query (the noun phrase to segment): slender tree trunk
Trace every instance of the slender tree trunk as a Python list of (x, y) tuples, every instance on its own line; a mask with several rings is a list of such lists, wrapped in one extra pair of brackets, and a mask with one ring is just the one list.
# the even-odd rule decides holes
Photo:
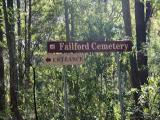
[(149, 33), (150, 35), (151, 26), (151, 22), (150, 17), (152, 17), (153, 11), (153, 10), (152, 6), (151, 1), (146, 1), (146, 21), (145, 19), (146, 25), (146, 37), (148, 38), (147, 41), (149, 45), (150, 41), (150, 36)]
[[(28, 6), (29, 6), (28, 21), (27, 23), (27, 16), (25, 16), (25, 80), (26, 78), (25, 82), (25, 86), (26, 88), (29, 87), (30, 79), (30, 70), (31, 60), (30, 62), (31, 58), (30, 59), (31, 55), (31, 26), (32, 12), (32, 8), (31, 4), (32, 6), (32, 2), (33, 1), (29, 0), (29, 4)], [(25, 12), (27, 13), (27, 1), (25, 0)], [(28, 22), (28, 26), (27, 25)], [(28, 27), (28, 31), (27, 30)], [(27, 36), (28, 34), (28, 38)]]
[(116, 57), (117, 69), (118, 83), (119, 95), (120, 106), (121, 112), (121, 120), (125, 120), (125, 109), (123, 95), (123, 91), (124, 91), (122, 86), (123, 84), (123, 82), (122, 77), (123, 79), (121, 69), (122, 64), (121, 66), (122, 63), (120, 59), (121, 55), (120, 53), (116, 53)]
[[(3, 113), (5, 110), (5, 91), (4, 78), (4, 64), (2, 52), (2, 47), (0, 47), (0, 113)], [(1, 34), (1, 30), (0, 33)], [(1, 38), (1, 35), (0, 36)], [(1, 117), (0, 119), (1, 120)]]
[(153, 10), (151, 9), (153, 9), (152, 6), (151, 1), (146, 1), (146, 21), (145, 19), (146, 25), (149, 20), (151, 16), (152, 17)]
[[(63, 73), (64, 87), (64, 96), (65, 110), (65, 120), (69, 120), (69, 116), (68, 113), (69, 115), (68, 108), (69, 110), (68, 105), (68, 82), (66, 76), (66, 71), (68, 66), (66, 67), (67, 66), (63, 66)], [(65, 25), (66, 31), (66, 41), (70, 41), (70, 35), (69, 20), (69, 11), (68, 4), (67, 0), (64, 0), (65, 15), (65, 23), (66, 27)]]
[(72, 2), (71, 11), (71, 40), (75, 40), (74, 39), (75, 28), (74, 17), (75, 19), (74, 14), (75, 16), (74, 11), (74, 7)]
[(30, 72), (31, 58), (30, 59), (31, 55), (31, 22), (32, 12), (32, 8), (31, 4), (32, 2), (33, 1), (29, 0), (29, 7), (28, 22), (28, 40), (26, 46), (27, 46), (26, 51), (27, 49), (26, 54), (26, 86), (29, 87), (30, 79)]
[(24, 17), (25, 21), (25, 37), (24, 35), (25, 39), (25, 50), (24, 48), (25, 54), (25, 72), (24, 70), (25, 79), (24, 84), (26, 90), (27, 83), (27, 79), (26, 81), (27, 77), (26, 79), (27, 67), (27, 61), (28, 63), (27, 58), (27, 53), (28, 47), (27, 43), (28, 45), (27, 36), (28, 32), (27, 31), (27, 0), (25, 0), (24, 2), (25, 6), (24, 4), (25, 18)]
[(146, 24), (145, 20), (144, 5), (143, 1), (139, 0), (135, 0), (135, 12), (136, 26), (136, 30), (137, 46), (137, 58), (139, 71), (138, 76), (139, 76), (141, 85), (146, 84), (148, 84), (148, 79), (147, 81), (148, 75), (148, 67), (147, 60), (148, 60), (146, 48), (145, 50), (144, 45), (146, 45)]
[(38, 114), (37, 109), (36, 96), (36, 69), (37, 68), (33, 67), (33, 77), (34, 83), (33, 87), (34, 101), (34, 108), (35, 116), (35, 120), (38, 120)]
[[(140, 90), (140, 81), (138, 75), (138, 69), (136, 57), (135, 53), (133, 52), (134, 53), (130, 54), (130, 59), (131, 73), (130, 71), (131, 81), (132, 87), (137, 89), (139, 91), (134, 93), (134, 97), (136, 108), (139, 108), (139, 102), (138, 104), (140, 93), (139, 94)], [(130, 37), (131, 39), (132, 37), (132, 32), (131, 21), (130, 8), (130, 4), (129, 0), (122, 0), (122, 4), (123, 18), (125, 26), (125, 30), (126, 36)], [(139, 110), (138, 111), (134, 111), (133, 119), (139, 119), (141, 118), (141, 114)]]
[(126, 36), (131, 37), (132, 37), (132, 32), (131, 21), (130, 8), (130, 4), (129, 0), (122, 0), (122, 4), (123, 18), (125, 26), (125, 30)]
[(6, 36), (7, 40), (7, 44), (9, 51), (9, 56), (10, 72), (10, 92), (11, 110), (13, 114), (14, 119), (21, 120), (23, 119), (18, 109), (17, 96), (17, 79), (18, 81), (17, 71), (16, 54), (15, 40), (14, 29), (14, 18), (13, 20), (14, 16), (13, 5), (13, 0), (7, 0), (7, 5), (8, 5), (6, 9), (6, 4), (5, 0), (3, 0), (3, 7), (5, 22)]
[[(147, 26), (146, 24), (149, 18), (147, 18), (151, 15), (147, 16), (145, 15), (144, 2), (144, 0), (135, 0), (135, 11), (136, 27), (136, 32), (137, 48), (137, 53), (138, 69), (139, 69), (138, 74), (140, 81), (141, 85), (148, 84), (148, 61), (147, 50), (145, 45), (147, 45), (146, 36), (146, 26)], [(146, 101), (145, 102), (144, 107), (149, 108), (148, 100)], [(150, 11), (146, 11), (148, 15), (148, 13)], [(143, 112), (143, 109), (142, 110)]]
[[(5, 92), (4, 77), (4, 67), (3, 52), (3, 48), (0, 44), (0, 113), (3, 113), (5, 109)], [(3, 32), (2, 25), (3, 27), (2, 20), (2, 9), (0, 8), (0, 41), (2, 44), (3, 40)], [(0, 6), (1, 8), (2, 6), (2, 5), (0, 2)], [(2, 120), (1, 117), (0, 120)]]
[(70, 34), (69, 21), (69, 15), (68, 2), (65, 0), (64, 0), (65, 14), (65, 18), (66, 32), (66, 40), (69, 41), (70, 39)]
[(23, 84), (23, 71), (22, 56), (22, 45), (21, 32), (22, 34), (21, 29), (21, 20), (20, 11), (20, 7), (21, 3), (20, 5), (20, 0), (17, 0), (17, 26), (18, 40), (18, 62), (19, 60), (18, 65), (18, 74), (19, 86), (22, 86)]

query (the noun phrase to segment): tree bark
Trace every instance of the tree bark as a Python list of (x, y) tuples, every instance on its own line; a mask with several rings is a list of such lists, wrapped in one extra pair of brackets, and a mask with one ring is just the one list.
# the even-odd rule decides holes
[(123, 18), (124, 22), (125, 26), (124, 24), (126, 36), (131, 37), (132, 37), (132, 32), (131, 21), (130, 8), (130, 4), (129, 0), (122, 0), (122, 4)]
[(21, 32), (22, 34), (21, 27), (21, 23), (20, 8), (21, 7), (20, 4), (21, 6), (20, 0), (17, 0), (17, 26), (18, 40), (18, 62), (19, 60), (18, 65), (18, 77), (19, 83), (18, 81), (20, 87), (21, 86), (23, 85), (23, 71), (22, 56), (22, 45)]
[(70, 34), (69, 21), (69, 15), (68, 2), (65, 0), (64, 0), (65, 14), (65, 18), (66, 32), (66, 40), (69, 41), (70, 39)]
[(73, 2), (70, 10), (71, 10), (71, 40), (74, 40), (75, 26), (74, 20), (75, 22), (74, 18), (75, 18), (74, 14), (75, 16), (74, 11), (74, 7)]
[[(136, 27), (136, 32), (137, 48), (137, 56), (138, 68), (139, 72), (138, 70), (138, 74), (140, 81), (141, 85), (148, 84), (148, 59), (146, 45), (147, 45), (146, 36), (146, 28), (147, 24), (146, 26), (147, 21), (145, 20), (149, 19), (145, 17), (147, 17), (145, 14), (144, 4), (144, 0), (143, 1), (141, 0), (135, 0), (135, 11)], [(146, 100), (144, 106), (144, 107), (149, 108), (148, 100)], [(146, 12), (148, 12), (147, 10)], [(142, 110), (143, 112), (143, 109)]]
[(30, 73), (31, 59), (31, 26), (32, 12), (32, 5), (31, 7), (32, 3), (32, 0), (29, 0), (29, 6), (28, 21), (28, 39), (25, 45), (26, 47), (26, 63), (25, 67), (26, 73), (25, 71), (26, 75), (25, 73), (26, 77), (25, 83), (26, 87), (29, 87), (30, 79)]
[(27, 77), (26, 79), (27, 74), (26, 76), (27, 71), (26, 73), (27, 69), (27, 65), (28, 67), (27, 62), (28, 62), (27, 59), (27, 53), (28, 47), (27, 43), (28, 45), (27, 34), (28, 34), (27, 29), (27, 0), (24, 0), (24, 5), (25, 3), (24, 7), (25, 15), (24, 20), (25, 18), (25, 32), (24, 30), (25, 37), (24, 35), (25, 39), (24, 37), (25, 41), (25, 49), (24, 47), (25, 55), (25, 69), (24, 74), (25, 78), (24, 85), (26, 90), (27, 84), (27, 79), (26, 81)]
[(34, 101), (34, 108), (35, 116), (35, 120), (38, 120), (38, 114), (37, 109), (36, 96), (36, 69), (37, 68), (33, 67), (33, 77), (34, 83), (33, 87)]
[(137, 0), (135, 0), (135, 11), (136, 27), (136, 32), (137, 48), (137, 59), (139, 71), (138, 76), (139, 76), (141, 85), (148, 84), (148, 79), (147, 81), (148, 75), (148, 67), (147, 60), (148, 62), (147, 52), (145, 48), (144, 49), (144, 45), (146, 45), (146, 24), (145, 20), (144, 5), (143, 1)]
[(5, 22), (6, 36), (7, 40), (7, 44), (9, 51), (9, 61), (10, 69), (9, 67), (10, 71), (10, 94), (11, 110), (13, 114), (13, 118), (19, 120), (23, 120), (22, 116), (20, 114), (19, 109), (18, 111), (17, 94), (17, 79), (18, 81), (17, 71), (16, 54), (15, 40), (14, 29), (14, 18), (13, 20), (14, 16), (13, 5), (13, 0), (7, 0), (7, 5), (8, 5), (6, 8), (6, 4), (5, 0), (3, 0), (3, 7)]
[(149, 20), (151, 16), (152, 18), (152, 12), (153, 14), (152, 8), (153, 10), (152, 6), (151, 1), (146, 1), (146, 18), (145, 22), (147, 23)]
[[(65, 111), (65, 115), (64, 119), (67, 120), (69, 120), (69, 114), (68, 109), (69, 111), (68, 104), (68, 82), (66, 76), (66, 70), (67, 70), (69, 66), (65, 67), (67, 66), (63, 66), (63, 73), (64, 87), (64, 99)], [(66, 31), (66, 41), (70, 41), (70, 34), (69, 19), (69, 9), (67, 0), (64, 0), (65, 15), (65, 23), (66, 27), (65, 25)]]
[[(0, 113), (3, 113), (5, 109), (5, 92), (4, 77), (4, 67), (3, 52), (3, 48), (0, 44)], [(3, 32), (2, 25), (3, 27), (2, 18), (2, 9), (0, 8), (0, 41), (2, 44), (3, 40)], [(0, 2), (0, 6), (2, 5)]]
[(122, 53), (116, 53), (116, 57), (115, 60), (116, 58), (117, 70), (118, 82), (119, 96), (120, 106), (121, 112), (120, 110), (121, 116), (121, 120), (125, 120), (126, 117), (125, 112), (125, 106), (124, 103), (125, 105), (123, 97), (124, 90), (122, 84), (123, 86), (123, 82), (122, 77), (123, 79), (122, 75), (122, 71), (121, 67), (122, 65), (122, 61), (120, 60), (121, 54)]
[[(132, 32), (131, 21), (130, 8), (130, 4), (128, 0), (122, 0), (122, 4), (123, 18), (125, 26), (125, 30), (126, 36), (130, 37), (131, 39), (132, 37)], [(140, 82), (138, 77), (137, 76), (138, 72), (138, 68), (137, 64), (136, 57), (135, 53), (132, 53), (130, 56), (131, 72), (131, 77), (132, 87), (135, 88), (140, 89)]]
[[(140, 93), (140, 81), (138, 75), (138, 69), (136, 57), (135, 53), (133, 52), (134, 53), (130, 54), (130, 61), (131, 73), (130, 71), (131, 81), (132, 87), (137, 89), (138, 91), (139, 92), (135, 92), (134, 95), (134, 99), (136, 108), (139, 108), (139, 102), (138, 104)], [(130, 4), (129, 0), (122, 0), (122, 4), (123, 18), (125, 26), (125, 30), (126, 36), (130, 37), (131, 39), (132, 37), (132, 32), (131, 21), (130, 8)], [(141, 119), (142, 115), (141, 117), (141, 114), (139, 110), (138, 111), (134, 111), (134, 114), (132, 119)]]

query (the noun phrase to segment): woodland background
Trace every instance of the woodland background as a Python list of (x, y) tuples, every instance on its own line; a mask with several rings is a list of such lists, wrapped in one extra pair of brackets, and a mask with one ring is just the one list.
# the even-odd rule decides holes
[[(160, 0), (0, 0), (0, 120), (70, 120), (156, 120), (160, 120), (160, 26)], [(46, 66), (43, 62), (43, 58), (46, 53), (46, 42), (52, 40), (65, 40), (63, 41), (76, 40), (82, 41), (91, 40), (91, 41), (98, 40), (108, 41), (111, 40), (122, 40), (127, 38), (130, 39), (134, 45), (132, 52), (118, 53), (89, 53), (87, 57), (85, 65), (73, 66)], [(64, 68), (66, 72), (63, 72)], [(64, 80), (64, 75), (66, 79)]]

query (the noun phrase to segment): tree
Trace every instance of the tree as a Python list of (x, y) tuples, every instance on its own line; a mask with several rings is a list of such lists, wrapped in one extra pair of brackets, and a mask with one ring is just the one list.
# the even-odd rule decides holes
[[(5, 26), (1, 26), (0, 33), (2, 39), (3, 36), (3, 42), (0, 41), (0, 48), (3, 49), (3, 57), (0, 53), (0, 80), (5, 81), (5, 92), (5, 98), (7, 103), (11, 101), (12, 105), (5, 104), (4, 110), (5, 116), (0, 110), (0, 118), (19, 120), (18, 116), (22, 113), (24, 119), (28, 120), (35, 119), (39, 119), (43, 120), (47, 119), (64, 120), (62, 119), (81, 120), (104, 120), (125, 119), (138, 120), (142, 118), (147, 119), (159, 119), (160, 107), (159, 101), (160, 97), (159, 93), (160, 65), (159, 66), (160, 59), (159, 30), (160, 23), (159, 19), (160, 15), (155, 12), (150, 20), (150, 4), (153, 5), (154, 10), (158, 8), (158, 0), (149, 0), (152, 2), (146, 4), (147, 11), (145, 13), (147, 27), (148, 31), (146, 39), (147, 43), (149, 37), (150, 41), (148, 49), (148, 60), (149, 70), (148, 85), (142, 85), (140, 77), (141, 65), (138, 64), (136, 44), (139, 39), (136, 38), (136, 25), (134, 19), (135, 14), (134, 9), (135, 1), (129, 0), (21, 0), (8, 0), (8, 3), (5, 4), (3, 12), (5, 13), (0, 22), (3, 25), (5, 21)], [(62, 40), (67, 41), (72, 40), (87, 41), (98, 40), (106, 41), (123, 39), (126, 38), (130, 38), (134, 45), (132, 52), (122, 53), (120, 57), (112, 53), (91, 53), (85, 54), (85, 64), (78, 66), (48, 66), (44, 65), (43, 60), (44, 54), (46, 54), (46, 47), (47, 41), (54, 40)], [(37, 106), (38, 115), (34, 116), (34, 105)], [(142, 43), (139, 52), (145, 53), (144, 46)], [(147, 100), (149, 108), (142, 106)], [(33, 95), (31, 85), (33, 85), (34, 91)], [(3, 95), (3, 87), (0, 87)], [(33, 66), (33, 71), (29, 69)], [(30, 84), (33, 80), (35, 84)], [(0, 96), (3, 100), (4, 100), (4, 96)], [(3, 71), (5, 75), (3, 79)], [(0, 105), (4, 105), (1, 101)], [(131, 21), (134, 22), (131, 26)], [(14, 6), (9, 4), (13, 4), (14, 1)], [(135, 20), (138, 20), (142, 18), (142, 17)], [(33, 73), (33, 79), (31, 76)], [(6, 0), (2, 2), (7, 2)]]
[(11, 96), (10, 101), (11, 103), (10, 104), (11, 110), (13, 114), (13, 118), (18, 120), (22, 120), (23, 119), (18, 109), (18, 104), (17, 100), (18, 102), (17, 96), (18, 92), (17, 87), (18, 79), (17, 72), (16, 49), (15, 39), (14, 28), (14, 15), (13, 4), (13, 0), (7, 0), (7, 7), (6, 6), (6, 1), (4, 0), (3, 1), (3, 7), (5, 23), (6, 35), (7, 40), (7, 44), (9, 51), (9, 61), (10, 69), (9, 67), (10, 77), (10, 98)]
[(32, 20), (31, 22), (32, 16), (32, 0), (29, 0), (29, 6), (28, 21), (28, 39), (25, 45), (26, 49), (26, 60), (25, 58), (26, 62), (25, 69), (26, 73), (25, 71), (26, 78), (25, 85), (28, 87), (30, 80), (30, 73), (31, 59), (31, 38), (32, 34), (31, 29), (31, 24)]
[(24, 3), (24, 10), (25, 12), (24, 25), (25, 23), (24, 27), (25, 31), (24, 29), (24, 34), (25, 46), (24, 50), (25, 54), (25, 69), (24, 73), (25, 75), (25, 79), (24, 83), (25, 89), (27, 87), (27, 83), (29, 80), (29, 73), (28, 75), (29, 69), (28, 56), (28, 47), (27, 43), (28, 45), (27, 34), (27, 0), (25, 0)]
[[(135, 92), (134, 95), (134, 99), (136, 107), (136, 109), (139, 108), (139, 100), (140, 92), (139, 94), (140, 90), (140, 81), (138, 75), (137, 77), (138, 72), (138, 68), (137, 63), (135, 52), (134, 51), (131, 55), (130, 53), (130, 61), (131, 73), (130, 71), (131, 81), (132, 87), (137, 89), (138, 91), (139, 92)], [(127, 0), (122, 0), (122, 5), (123, 17), (125, 28), (125, 32), (127, 37), (128, 36), (131, 40), (132, 38), (132, 31), (131, 22), (130, 7), (130, 2)], [(132, 112), (134, 112), (133, 119), (139, 119), (141, 118), (141, 114), (139, 110), (135, 111)]]
[(20, 16), (21, 12), (21, 4), (20, 0), (17, 0), (17, 27), (18, 41), (18, 62), (19, 60), (18, 65), (18, 84), (20, 88), (23, 84), (23, 71), (22, 56), (22, 38), (21, 40), (22, 35), (21, 22), (21, 14)]
[(75, 30), (75, 18), (74, 20), (75, 16), (74, 3), (72, 0), (71, 7), (70, 6), (71, 10), (70, 8), (71, 16), (71, 40), (74, 40), (74, 38), (75, 34), (74, 36)]
[[(2, 8), (2, 3), (0, 0), (0, 113), (3, 113), (5, 109), (5, 92), (4, 77), (4, 67), (3, 52), (3, 45), (2, 47), (3, 39), (3, 28), (2, 30), (3, 24), (2, 15), (2, 11), (1, 6)], [(1, 117), (0, 119), (1, 120)]]
[[(69, 117), (68, 112), (69, 114), (68, 109), (69, 109), (68, 106), (68, 85), (67, 81), (66, 74), (67, 67), (65, 66), (63, 66), (63, 70), (62, 73), (63, 71), (62, 75), (63, 73), (64, 87), (64, 97), (65, 111), (65, 118), (64, 116), (65, 120), (69, 120)], [(65, 21), (66, 35), (66, 41), (70, 41), (70, 34), (69, 19), (69, 12), (68, 1), (66, 0), (64, 0), (65, 15)]]
[(146, 41), (146, 23), (145, 18), (144, 5), (144, 1), (136, 0), (135, 1), (135, 11), (136, 27), (136, 32), (137, 48), (137, 59), (139, 72), (138, 70), (138, 76), (140, 80), (141, 85), (148, 84), (148, 66), (147, 62), (148, 60), (146, 48), (145, 48), (147, 44)]
[(69, 14), (68, 1), (66, 0), (64, 0), (64, 4), (65, 12), (65, 22), (66, 28), (65, 26), (66, 30), (66, 40), (69, 41), (70, 39), (70, 33), (69, 20)]

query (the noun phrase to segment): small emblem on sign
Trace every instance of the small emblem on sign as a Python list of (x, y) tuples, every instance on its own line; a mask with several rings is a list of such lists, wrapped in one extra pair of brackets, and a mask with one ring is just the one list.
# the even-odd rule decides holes
[(55, 45), (53, 44), (51, 44), (50, 47), (50, 49), (54, 50), (55, 49)]

